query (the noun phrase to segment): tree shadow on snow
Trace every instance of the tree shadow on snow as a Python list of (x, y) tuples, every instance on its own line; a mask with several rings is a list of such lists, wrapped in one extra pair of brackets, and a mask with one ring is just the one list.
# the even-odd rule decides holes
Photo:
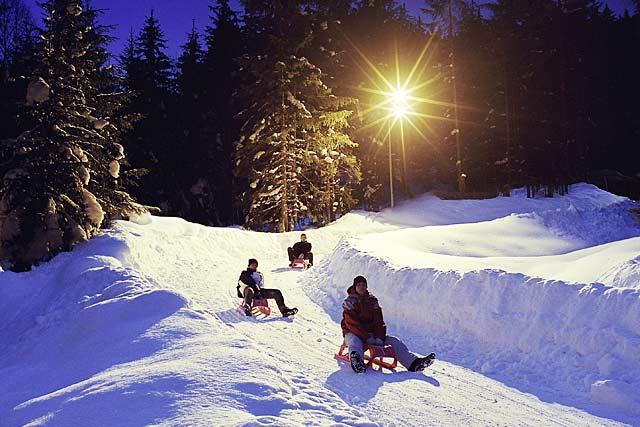
[(338, 361), (338, 365), (339, 369), (330, 375), (325, 383), (326, 387), (339, 395), (342, 399), (350, 404), (359, 404), (366, 403), (376, 395), (378, 391), (384, 384), (415, 380), (427, 383), (434, 387), (439, 387), (441, 383), (436, 379), (427, 375), (423, 372), (409, 372), (401, 368), (396, 371), (369, 369), (363, 374), (355, 374), (346, 362)]

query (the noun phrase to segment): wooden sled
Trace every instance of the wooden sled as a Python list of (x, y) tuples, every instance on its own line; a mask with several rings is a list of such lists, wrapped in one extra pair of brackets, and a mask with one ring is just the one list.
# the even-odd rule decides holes
[(299, 269), (306, 270), (309, 266), (309, 260), (307, 260), (303, 258), (297, 258), (292, 261), (292, 262), (290, 266), (291, 269)]
[[(397, 366), (397, 356), (392, 346), (390, 345), (378, 346), (376, 345), (364, 344), (363, 348), (364, 352), (364, 357), (367, 367), (371, 367), (372, 364), (389, 369), (395, 369)], [(343, 343), (335, 357), (338, 359), (349, 362), (349, 356), (348, 349)]]
[[(268, 305), (267, 299), (263, 299), (253, 298), (252, 305), (252, 315), (256, 316), (268, 317), (271, 313), (271, 309)], [(240, 302), (239, 308), (244, 314), (244, 302)]]

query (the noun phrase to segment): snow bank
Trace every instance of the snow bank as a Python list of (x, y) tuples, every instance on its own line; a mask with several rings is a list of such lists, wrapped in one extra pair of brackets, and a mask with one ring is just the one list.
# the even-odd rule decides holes
[[(398, 265), (465, 272), (490, 268), (537, 277), (582, 283), (600, 282), (617, 287), (640, 287), (637, 258), (640, 252), (640, 226), (629, 212), (634, 203), (628, 199), (612, 195), (590, 185), (580, 184), (571, 187), (570, 195), (556, 198), (526, 199), (522, 190), (513, 197), (484, 200), (442, 201), (431, 196), (424, 196), (414, 202), (407, 202), (397, 211), (384, 211), (380, 215), (388, 220), (410, 222), (421, 226), (397, 228), (389, 223), (386, 229), (362, 235), (352, 241), (353, 247), (378, 258), (384, 258)], [(488, 219), (479, 222), (473, 218)], [(348, 217), (345, 221), (356, 222)], [(508, 209), (517, 213), (506, 213)]]
[[(617, 425), (617, 421), (640, 422), (638, 411), (640, 323), (637, 282), (640, 253), (640, 227), (626, 214), (630, 201), (580, 184), (567, 197), (527, 199), (522, 191), (514, 191), (514, 197), (475, 201), (443, 201), (428, 195), (379, 213), (352, 212), (328, 227), (306, 231), (316, 256), (316, 267), (304, 272), (287, 269), (286, 247), (298, 240), (299, 232), (278, 234), (258, 233), (238, 229), (205, 227), (178, 219), (143, 215), (130, 222), (119, 222), (106, 235), (93, 239), (27, 273), (0, 272), (0, 424), (99, 425), (294, 425), (307, 424), (356, 425), (440, 423), (444, 425), (507, 423), (516, 424)], [(426, 373), (373, 373), (358, 377), (331, 357), (340, 340), (340, 307), (346, 288), (356, 274), (364, 274), (383, 305), (390, 333), (401, 335), (414, 349), (435, 350), (442, 360)], [(249, 257), (258, 258), (268, 286), (281, 287), (288, 303), (301, 309), (296, 319), (273, 317), (259, 323), (238, 313), (234, 286)], [(574, 284), (595, 281), (617, 286)]]
[[(118, 365), (145, 358), (162, 347), (164, 340), (149, 334), (154, 325), (186, 306), (186, 300), (176, 293), (161, 289), (147, 278), (124, 266), (121, 260), (126, 254), (126, 246), (123, 241), (112, 237), (103, 236), (79, 247), (71, 253), (64, 254), (28, 273), (3, 272), (0, 290), (0, 378), (0, 425), (45, 424), (54, 420), (60, 424), (71, 423), (83, 409), (122, 404), (122, 396), (114, 388), (77, 386)], [(120, 416), (106, 416), (102, 419), (117, 423), (130, 418), (130, 414), (116, 411)], [(103, 401), (94, 401), (98, 394)], [(148, 385), (155, 382), (150, 377)]]
[[(597, 280), (599, 282), (619, 287), (632, 287), (640, 289), (640, 255), (639, 255), (625, 261), (621, 255), (618, 259), (619, 262), (615, 265), (613, 265), (603, 273), (601, 275)], [(640, 248), (640, 239), (635, 242), (638, 248)], [(636, 253), (640, 252), (640, 249), (637, 249)]]
[(346, 289), (356, 275), (362, 274), (368, 278), (370, 291), (380, 298), (390, 333), (411, 336), (427, 348), (435, 348), (443, 358), (468, 366), (504, 381), (526, 386), (540, 396), (553, 389), (569, 394), (581, 393), (590, 396), (595, 401), (636, 415), (640, 414), (640, 396), (626, 391), (640, 387), (640, 290), (612, 288), (601, 284), (573, 285), (561, 281), (547, 280), (491, 269), (467, 272), (443, 271), (430, 268), (411, 268), (395, 264), (356, 249), (350, 240), (344, 240), (311, 276), (307, 292), (337, 321), (341, 318), (341, 305)]
[(378, 232), (402, 229), (413, 229), (418, 227), (481, 223), (495, 220), (512, 221), (519, 219), (542, 225), (558, 236), (581, 243), (579, 247), (586, 247), (637, 236), (640, 236), (640, 227), (628, 210), (638, 205), (629, 199), (606, 192), (593, 185), (581, 183), (570, 186), (570, 193), (564, 196), (527, 198), (525, 189), (514, 190), (509, 197), (499, 197), (481, 200), (442, 200), (428, 193), (411, 200), (406, 200), (393, 209), (386, 209), (376, 214), (356, 211), (344, 216), (328, 227), (349, 231), (355, 228), (365, 229), (369, 232)]
[(523, 189), (512, 192), (512, 197), (483, 200), (440, 200), (430, 194), (405, 202), (395, 209), (364, 215), (359, 219), (346, 216), (332, 225), (348, 230), (348, 224), (367, 225), (371, 232), (345, 238), (318, 268), (311, 273), (307, 292), (338, 322), (341, 316), (341, 305), (346, 289), (356, 275), (368, 276), (370, 289), (380, 298), (391, 333), (402, 335), (427, 349), (434, 348), (445, 358), (552, 400), (562, 396), (586, 399), (584, 404), (570, 400), (566, 403), (584, 406), (599, 405), (611, 414), (620, 411), (632, 417), (640, 416), (640, 395), (629, 391), (640, 389), (640, 227), (629, 211), (636, 203), (586, 184), (572, 185), (570, 193), (563, 197), (527, 199)]

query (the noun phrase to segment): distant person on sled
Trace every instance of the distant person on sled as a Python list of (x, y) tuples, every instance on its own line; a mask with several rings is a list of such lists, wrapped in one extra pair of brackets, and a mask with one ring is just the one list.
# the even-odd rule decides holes
[(366, 368), (364, 360), (363, 344), (382, 346), (391, 345), (396, 353), (399, 363), (411, 372), (421, 371), (432, 364), (435, 358), (435, 354), (431, 353), (427, 356), (423, 357), (413, 353), (396, 337), (386, 335), (386, 326), (383, 319), (382, 310), (376, 297), (369, 293), (367, 287), (367, 280), (362, 276), (357, 276), (347, 291), (348, 296), (343, 303), (343, 318), (341, 324), (344, 337), (344, 342), (349, 351), (349, 359), (353, 370), (358, 373), (365, 372)]
[(308, 265), (311, 266), (313, 265), (313, 254), (311, 251), (312, 247), (311, 243), (307, 242), (307, 236), (303, 233), (300, 237), (300, 241), (295, 243), (292, 247), (287, 248), (290, 266), (293, 266), (294, 260), (297, 259), (303, 259), (308, 260)]
[(288, 308), (285, 304), (283, 296), (280, 290), (263, 288), (264, 280), (262, 273), (257, 271), (258, 265), (258, 261), (252, 258), (248, 260), (248, 268), (240, 273), (238, 288), (239, 295), (243, 295), (244, 301), (243, 309), (247, 316), (252, 316), (252, 304), (254, 298), (263, 299), (274, 299), (283, 317), (294, 315), (298, 312), (298, 308)]

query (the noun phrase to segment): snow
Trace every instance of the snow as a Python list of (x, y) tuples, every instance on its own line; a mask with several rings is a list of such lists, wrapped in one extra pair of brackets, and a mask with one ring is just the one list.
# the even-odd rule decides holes
[[(639, 283), (640, 227), (627, 211), (636, 204), (582, 183), (564, 197), (527, 199), (523, 190), (512, 191), (512, 197), (487, 200), (446, 201), (427, 194), (380, 213), (352, 212), (327, 227), (305, 231), (314, 248), (315, 267), (303, 272), (286, 269), (286, 248), (298, 239), (299, 233), (269, 234), (230, 228), (203, 227), (180, 219), (142, 215), (131, 222), (118, 222), (113, 229), (26, 273), (0, 272), (0, 425), (377, 425), (640, 425), (640, 289)], [(425, 373), (374, 372), (358, 375), (332, 357), (341, 342), (340, 305), (349, 284), (358, 273), (367, 277), (370, 289), (380, 300), (390, 332), (402, 338), (415, 352), (436, 351), (439, 360)], [(250, 256), (258, 259), (267, 286), (281, 289), (288, 305), (301, 309), (295, 318), (248, 319), (236, 309), (235, 283)]]
[(50, 91), (50, 87), (46, 81), (40, 77), (34, 78), (30, 81), (27, 89), (26, 100), (26, 104), (30, 106), (37, 102), (43, 102), (49, 99)]
[(102, 208), (98, 202), (96, 197), (87, 188), (82, 190), (83, 199), (84, 207), (85, 205), (84, 211), (91, 223), (99, 227), (104, 219), (104, 212)]
[(109, 166), (109, 171), (110, 175), (114, 178), (119, 178), (120, 166), (120, 164), (118, 160), (115, 159), (110, 161)]
[(93, 124), (94, 129), (99, 130), (103, 129), (103, 128), (109, 124), (110, 123), (106, 120), (102, 119), (98, 119), (94, 121)]

